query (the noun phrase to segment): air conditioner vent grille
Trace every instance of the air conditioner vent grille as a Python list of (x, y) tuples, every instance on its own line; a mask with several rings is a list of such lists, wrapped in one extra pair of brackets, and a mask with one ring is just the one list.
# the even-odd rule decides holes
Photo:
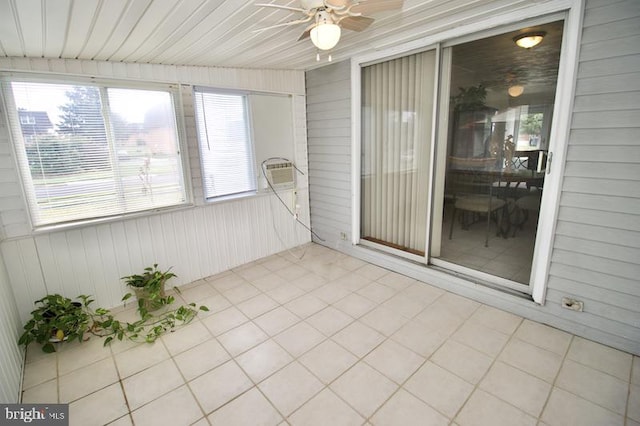
[(290, 162), (282, 162), (284, 163), (270, 164), (266, 165), (266, 171), (267, 177), (269, 181), (275, 187), (285, 187), (294, 186), (295, 180), (295, 170), (293, 164)]

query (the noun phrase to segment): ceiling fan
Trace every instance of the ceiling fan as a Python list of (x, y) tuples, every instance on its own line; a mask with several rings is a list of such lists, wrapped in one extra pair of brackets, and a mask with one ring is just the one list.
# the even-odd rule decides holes
[(365, 30), (373, 23), (374, 19), (365, 15), (402, 8), (403, 0), (299, 0), (300, 7), (287, 6), (270, 3), (261, 3), (256, 6), (280, 9), (302, 13), (304, 16), (298, 19), (256, 30), (261, 31), (288, 26), (309, 23), (298, 40), (310, 37), (313, 44), (320, 50), (329, 50), (336, 46), (341, 36), (341, 29), (359, 32)]

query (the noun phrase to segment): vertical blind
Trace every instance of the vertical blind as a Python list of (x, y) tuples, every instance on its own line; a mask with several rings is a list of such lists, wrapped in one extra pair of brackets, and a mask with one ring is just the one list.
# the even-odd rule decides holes
[(256, 183), (247, 103), (247, 96), (243, 94), (226, 93), (218, 93), (197, 87), (195, 91), (195, 102), (197, 129), (201, 160), (205, 198), (209, 199), (222, 196), (256, 191)]
[(427, 204), (428, 191), (430, 186), (428, 169), (430, 153), (435, 74), (435, 51), (411, 55), (362, 68), (362, 122), (361, 219), (361, 238), (417, 254), (424, 254), (426, 242)]
[(9, 113), (10, 123), (19, 155), (21, 172), (34, 226), (47, 225), (112, 216), (182, 204), (186, 202), (186, 198), (173, 99), (171, 88), (164, 90), (144, 90), (68, 83), (60, 84), (26, 81), (6, 81), (3, 86), (16, 108)]

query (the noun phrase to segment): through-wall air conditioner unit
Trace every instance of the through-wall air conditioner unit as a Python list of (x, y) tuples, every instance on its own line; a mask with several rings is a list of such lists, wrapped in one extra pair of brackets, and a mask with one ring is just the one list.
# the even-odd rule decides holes
[(274, 188), (278, 189), (283, 188), (293, 188), (295, 185), (295, 166), (290, 162), (282, 162), (280, 163), (266, 164), (266, 175), (268, 180)]

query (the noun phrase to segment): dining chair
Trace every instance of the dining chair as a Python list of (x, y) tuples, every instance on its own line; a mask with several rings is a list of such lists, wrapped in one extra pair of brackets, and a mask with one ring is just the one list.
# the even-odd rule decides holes
[(535, 214), (537, 219), (540, 209), (542, 194), (542, 190), (537, 189), (533, 191), (528, 195), (523, 196), (515, 200), (515, 204), (514, 213), (515, 217), (513, 221), (514, 223), (514, 228), (512, 236), (515, 237), (517, 228), (518, 229), (522, 230), (526, 222), (528, 221), (530, 214)]
[(472, 225), (486, 220), (485, 242), (484, 246), (488, 247), (489, 232), (492, 218), (497, 222), (499, 232), (506, 202), (494, 194), (494, 184), (496, 180), (496, 174), (482, 170), (449, 170), (445, 179), (446, 190), (453, 204), (449, 239), (452, 239), (456, 218), (460, 221), (462, 229), (467, 229)]

